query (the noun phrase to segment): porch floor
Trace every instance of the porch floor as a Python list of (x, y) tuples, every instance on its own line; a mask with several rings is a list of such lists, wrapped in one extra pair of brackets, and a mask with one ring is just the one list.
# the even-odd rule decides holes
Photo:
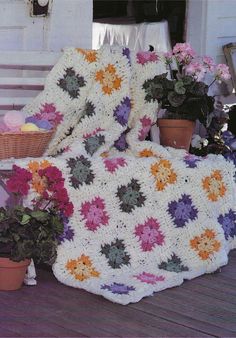
[(0, 292), (0, 337), (236, 337), (236, 249), (230, 253), (229, 264), (221, 269), (220, 273), (205, 275), (185, 283), (180, 286), (157, 293), (152, 297), (148, 297), (137, 303), (124, 306), (112, 303), (99, 296), (91, 294), (85, 291), (68, 287), (58, 282), (50, 271), (38, 269), (38, 285), (34, 287), (24, 287), (20, 290), (12, 292)]

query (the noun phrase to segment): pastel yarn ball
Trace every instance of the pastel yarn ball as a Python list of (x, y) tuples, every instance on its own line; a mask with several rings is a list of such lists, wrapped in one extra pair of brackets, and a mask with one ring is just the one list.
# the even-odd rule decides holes
[(31, 123), (25, 123), (27, 124), (23, 124), (20, 129), (22, 132), (33, 131), (39, 131), (39, 129), (35, 124)]
[(16, 131), (20, 129), (20, 128), (25, 122), (25, 116), (23, 112), (21, 111), (11, 110), (13, 111), (8, 111), (5, 115), (4, 114), (3, 121), (8, 128), (12, 131)]
[(25, 119), (25, 123), (32, 123), (36, 125), (37, 125), (38, 120), (39, 121), (36, 117), (32, 116), (30, 116)]
[(49, 130), (52, 129), (53, 126), (52, 125), (48, 120), (38, 120), (36, 123), (37, 126), (41, 129)]

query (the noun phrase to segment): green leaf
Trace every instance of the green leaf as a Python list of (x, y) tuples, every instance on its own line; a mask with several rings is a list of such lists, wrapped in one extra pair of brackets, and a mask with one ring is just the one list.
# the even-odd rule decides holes
[(27, 214), (24, 214), (22, 217), (21, 224), (24, 225), (28, 223), (31, 218), (31, 216)]
[(41, 222), (42, 222), (46, 221), (49, 217), (49, 214), (47, 212), (43, 211), (39, 211), (41, 210), (37, 211), (32, 211), (31, 213), (31, 217), (32, 217)]
[(184, 86), (183, 81), (179, 80), (181, 81), (177, 81), (175, 84), (174, 88), (176, 93), (182, 95), (186, 93), (186, 90)]

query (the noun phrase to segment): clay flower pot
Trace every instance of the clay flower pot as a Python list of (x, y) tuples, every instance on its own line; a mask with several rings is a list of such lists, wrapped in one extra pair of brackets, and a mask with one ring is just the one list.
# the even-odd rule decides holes
[(28, 266), (30, 263), (30, 259), (26, 259), (22, 261), (18, 262), (13, 261), (8, 258), (2, 257), (0, 257), (0, 290), (5, 291), (17, 290), (21, 287), (25, 276), (26, 270)]
[(165, 119), (161, 118), (157, 120), (157, 126), (159, 127), (160, 133), (160, 144), (164, 146), (169, 146), (174, 148), (183, 149), (189, 151), (191, 140), (195, 127), (195, 121), (185, 120), (169, 119)]

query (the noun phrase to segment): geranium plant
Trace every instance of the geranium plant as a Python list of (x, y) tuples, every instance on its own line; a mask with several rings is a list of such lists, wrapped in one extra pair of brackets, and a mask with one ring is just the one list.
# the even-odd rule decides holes
[[(220, 82), (230, 79), (229, 68), (224, 64), (215, 65), (211, 57), (196, 57), (196, 54), (189, 43), (178, 43), (174, 46), (172, 51), (164, 54), (164, 61), (167, 67), (168, 72), (156, 76), (152, 79), (146, 80), (143, 86), (146, 92), (145, 99), (150, 102), (153, 100), (159, 101), (159, 108), (167, 110), (163, 118), (174, 119), (179, 119), (198, 120), (206, 126), (209, 114), (214, 110), (214, 97), (207, 94), (210, 86), (217, 81)], [(209, 85), (203, 82), (204, 76), (208, 73), (212, 74), (212, 80)]]
[[(1, 177), (1, 186), (8, 192), (9, 196), (6, 206), (0, 208), (0, 256), (9, 258), (14, 261), (19, 261), (32, 258), (37, 264), (38, 262), (51, 264), (55, 261), (57, 245), (63, 237), (65, 229), (64, 225), (68, 223), (68, 218), (73, 214), (73, 206), (69, 199), (67, 192), (64, 186), (64, 179), (60, 170), (46, 161), (40, 163), (35, 161), (29, 163), (27, 170), (14, 165), (11, 173), (4, 172)], [(30, 208), (25, 204), (30, 202)], [(33, 201), (29, 196), (34, 196)]]

